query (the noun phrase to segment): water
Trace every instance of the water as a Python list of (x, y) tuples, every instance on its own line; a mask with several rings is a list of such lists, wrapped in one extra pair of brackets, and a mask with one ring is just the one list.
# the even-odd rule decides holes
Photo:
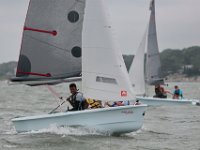
[[(17, 116), (32, 115), (47, 113), (57, 106), (57, 102), (46, 87), (30, 87), (22, 85), (9, 86), (5, 81), (0, 82), (0, 150), (48, 150), (61, 150), (65, 149), (70, 150), (117, 150), (130, 150), (134, 149), (143, 150), (158, 150), (162, 149), (171, 150), (200, 150), (200, 106), (176, 106), (172, 107), (168, 106), (156, 107), (149, 107), (146, 114), (143, 128), (137, 132), (127, 134), (117, 137), (109, 136), (85, 129), (63, 128), (65, 127), (59, 128), (53, 126), (48, 129), (20, 134), (15, 132), (11, 119)], [(184, 97), (200, 99), (200, 87), (198, 83), (170, 83), (168, 89), (172, 90), (173, 86), (177, 84), (184, 90)], [(65, 84), (54, 87), (60, 96), (67, 96), (67, 85)], [(68, 106), (65, 105), (63, 109), (64, 109)]]

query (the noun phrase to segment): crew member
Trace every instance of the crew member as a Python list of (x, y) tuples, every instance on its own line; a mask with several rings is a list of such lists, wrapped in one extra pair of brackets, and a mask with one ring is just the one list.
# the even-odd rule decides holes
[(77, 88), (75, 83), (73, 83), (69, 85), (69, 88), (72, 95), (71, 96), (67, 98), (67, 100), (71, 105), (73, 108), (68, 111), (73, 111), (82, 110), (86, 109), (88, 106), (86, 101), (85, 98), (84, 98), (82, 93), (78, 92)]
[(181, 98), (182, 100), (183, 96), (183, 93), (181, 89), (179, 89), (179, 88), (176, 84), (174, 87), (175, 89), (173, 93), (173, 99), (180, 99)]

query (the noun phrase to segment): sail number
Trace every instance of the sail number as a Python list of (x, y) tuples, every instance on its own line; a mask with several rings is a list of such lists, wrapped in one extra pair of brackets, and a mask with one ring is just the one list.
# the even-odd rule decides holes
[(121, 113), (126, 114), (133, 114), (133, 111), (131, 110), (124, 110), (122, 111), (121, 112)]

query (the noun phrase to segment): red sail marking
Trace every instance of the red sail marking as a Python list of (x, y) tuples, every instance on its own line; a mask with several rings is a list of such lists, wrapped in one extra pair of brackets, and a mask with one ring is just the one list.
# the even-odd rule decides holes
[(25, 30), (33, 31), (36, 32), (47, 33), (52, 35), (55, 36), (57, 35), (57, 31), (54, 30), (54, 31), (41, 30), (41, 29), (30, 28), (25, 26), (24, 29)]
[(21, 74), (30, 75), (40, 76), (47, 77), (51, 77), (51, 74), (50, 73), (44, 74), (38, 73), (28, 72), (24, 72), (17, 70), (17, 73)]

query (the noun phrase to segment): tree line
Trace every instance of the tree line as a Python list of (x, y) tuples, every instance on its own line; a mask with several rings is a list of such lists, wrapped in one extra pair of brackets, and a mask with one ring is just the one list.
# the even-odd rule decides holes
[[(160, 54), (161, 64), (161, 68), (163, 76), (166, 77), (167, 75), (174, 74), (183, 74), (190, 77), (195, 76), (199, 76), (200, 74), (200, 47), (198, 46), (194, 46), (192, 47), (181, 49), (169, 49), (163, 50)], [(125, 55), (123, 56), (128, 70), (129, 70), (131, 65), (134, 58), (134, 55)]]

